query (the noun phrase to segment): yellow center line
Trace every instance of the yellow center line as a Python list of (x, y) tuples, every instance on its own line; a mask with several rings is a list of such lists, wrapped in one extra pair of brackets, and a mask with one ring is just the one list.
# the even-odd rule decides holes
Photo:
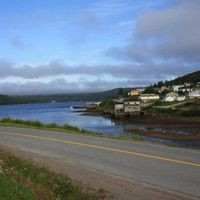
[(185, 161), (174, 159), (169, 158), (165, 157), (152, 155), (141, 153), (130, 151), (119, 149), (118, 149), (107, 147), (95, 145), (83, 143), (73, 141), (56, 139), (55, 138), (40, 136), (30, 135), (26, 135), (17, 133), (5, 132), (0, 132), (0, 134), (10, 135), (23, 137), (39, 139), (42, 140), (53, 141), (66, 144), (78, 145), (80, 146), (87, 147), (104, 150), (109, 151), (122, 153), (130, 155), (142, 157), (154, 159), (165, 161), (182, 164), (193, 166), (200, 167), (200, 163), (196, 163)]

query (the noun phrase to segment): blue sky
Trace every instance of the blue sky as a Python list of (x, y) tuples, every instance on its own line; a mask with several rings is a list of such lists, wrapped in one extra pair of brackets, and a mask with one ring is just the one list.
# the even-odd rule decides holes
[(92, 0), (88, 1), (74, 0), (76, 1), (56, 0), (41, 1), (37, 0), (15, 0), (13, 1), (1, 0), (0, 14), (1, 22), (1, 33), (0, 37), (1, 49), (1, 57), (11, 58), (14, 61), (21, 64), (26, 64), (27, 62), (30, 64), (39, 64), (42, 62), (48, 62), (55, 59), (61, 59), (68, 62), (85, 63), (98, 60), (98, 63), (103, 61), (101, 55), (101, 51), (112, 46), (119, 45), (126, 42), (131, 36), (134, 25), (134, 21), (139, 13), (149, 5), (149, 8), (156, 7), (155, 1), (147, 1), (131, 3), (133, 1), (94, 1)]
[[(144, 86), (155, 82), (159, 80), (168, 79), (199, 69), (199, 57), (196, 52), (200, 49), (199, 39), (200, 26), (197, 22), (199, 17), (198, 11), (200, 5), (198, 0), (159, 0), (90, 0), (86, 1), (78, 0), (46, 0), (42, 1), (36, 0), (0, 0), (0, 93), (13, 94), (30, 94), (70, 92), (82, 92), (106, 90), (115, 87), (125, 87)], [(183, 28), (188, 26), (189, 30), (182, 34)]]

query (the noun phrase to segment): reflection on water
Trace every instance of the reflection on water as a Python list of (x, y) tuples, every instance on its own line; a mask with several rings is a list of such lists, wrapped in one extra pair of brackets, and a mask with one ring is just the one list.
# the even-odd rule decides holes
[[(126, 132), (125, 129), (129, 128), (145, 130), (148, 131), (146, 127), (142, 125), (126, 124), (119, 123), (111, 120), (111, 119), (98, 116), (94, 116), (82, 115), (81, 109), (80, 112), (78, 112), (72, 109), (72, 106), (84, 106), (86, 102), (68, 102), (64, 103), (50, 103), (32, 104), (10, 105), (0, 106), (0, 118), (10, 117), (15, 119), (34, 120), (38, 120), (44, 123), (56, 123), (60, 125), (67, 124), (65, 123), (84, 129), (94, 132), (101, 133), (109, 135), (117, 136), (121, 135), (126, 136), (133, 136), (139, 137), (152, 142), (158, 142), (172, 145), (185, 146), (200, 146), (200, 144), (198, 143), (172, 142), (172, 141), (155, 138), (151, 138), (142, 136), (134, 135), (136, 134)], [(165, 132), (164, 129), (157, 128), (157, 131)], [(173, 132), (179, 134), (184, 134), (184, 132)]]
[(30, 104), (16, 105), (12, 105), (0, 106), (0, 118), (11, 117), (11, 118), (29, 120), (38, 120), (44, 123), (50, 123), (54, 122), (60, 125), (69, 124), (75, 126), (95, 132), (107, 134), (112, 135), (131, 135), (128, 133), (123, 131), (123, 125), (115, 125), (115, 123), (109, 119), (103, 117), (91, 116), (82, 115), (81, 110), (74, 110), (70, 108), (73, 106), (84, 106), (85, 102), (69, 102), (65, 103), (52, 103)]

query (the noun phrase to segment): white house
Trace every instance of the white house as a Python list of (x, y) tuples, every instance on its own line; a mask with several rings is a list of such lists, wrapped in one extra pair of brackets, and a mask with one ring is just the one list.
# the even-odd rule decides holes
[(124, 107), (123, 103), (119, 104), (115, 104), (115, 113), (123, 113), (124, 111)]
[(186, 99), (186, 97), (184, 96), (177, 96), (176, 99), (176, 101), (185, 101)]
[(166, 102), (174, 102), (176, 98), (171, 96), (167, 96), (165, 97), (164, 97), (163, 101)]
[(100, 100), (99, 102), (87, 102), (86, 104), (86, 108), (91, 108), (89, 109), (95, 108), (101, 104)]
[(190, 99), (195, 99), (196, 98), (200, 99), (200, 89), (196, 89), (196, 90), (189, 92), (188, 96), (189, 96)]
[(153, 101), (161, 99), (160, 98), (160, 96), (155, 94), (141, 94), (140, 97), (141, 101), (145, 102), (149, 101)]
[(146, 87), (136, 87), (138, 88), (134, 88), (140, 93), (144, 92), (145, 88)]
[(174, 92), (170, 92), (168, 93), (167, 93), (163, 101), (166, 102), (171, 102), (175, 101), (178, 95), (178, 94)]
[(193, 88), (181, 87), (183, 88), (179, 88), (179, 91), (186, 92), (190, 92), (194, 90)]
[(178, 92), (180, 88), (184, 87), (184, 85), (173, 85), (172, 88), (174, 92)]
[(184, 83), (185, 87), (190, 87), (192, 84), (188, 82)]

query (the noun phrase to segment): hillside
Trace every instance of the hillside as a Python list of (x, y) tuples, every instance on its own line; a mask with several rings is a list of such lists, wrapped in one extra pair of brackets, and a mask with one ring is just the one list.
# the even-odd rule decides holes
[(200, 82), (200, 71), (198, 71), (188, 74), (184, 75), (184, 76), (176, 78), (176, 79), (169, 81), (167, 81), (167, 84), (172, 85), (177, 85), (181, 84), (180, 85), (185, 83), (189, 83), (198, 84), (196, 83)]
[(46, 95), (28, 95), (16, 96), (12, 96), (0, 95), (0, 105), (11, 104), (18, 104), (37, 103), (45, 103), (50, 102), (53, 100), (58, 101), (56, 102), (75, 101), (98, 101), (108, 99), (115, 98), (120, 94), (118, 93), (122, 93), (125, 97), (131, 89), (132, 88), (117, 88), (115, 89), (114, 89), (102, 92), (90, 93), (69, 94)]

